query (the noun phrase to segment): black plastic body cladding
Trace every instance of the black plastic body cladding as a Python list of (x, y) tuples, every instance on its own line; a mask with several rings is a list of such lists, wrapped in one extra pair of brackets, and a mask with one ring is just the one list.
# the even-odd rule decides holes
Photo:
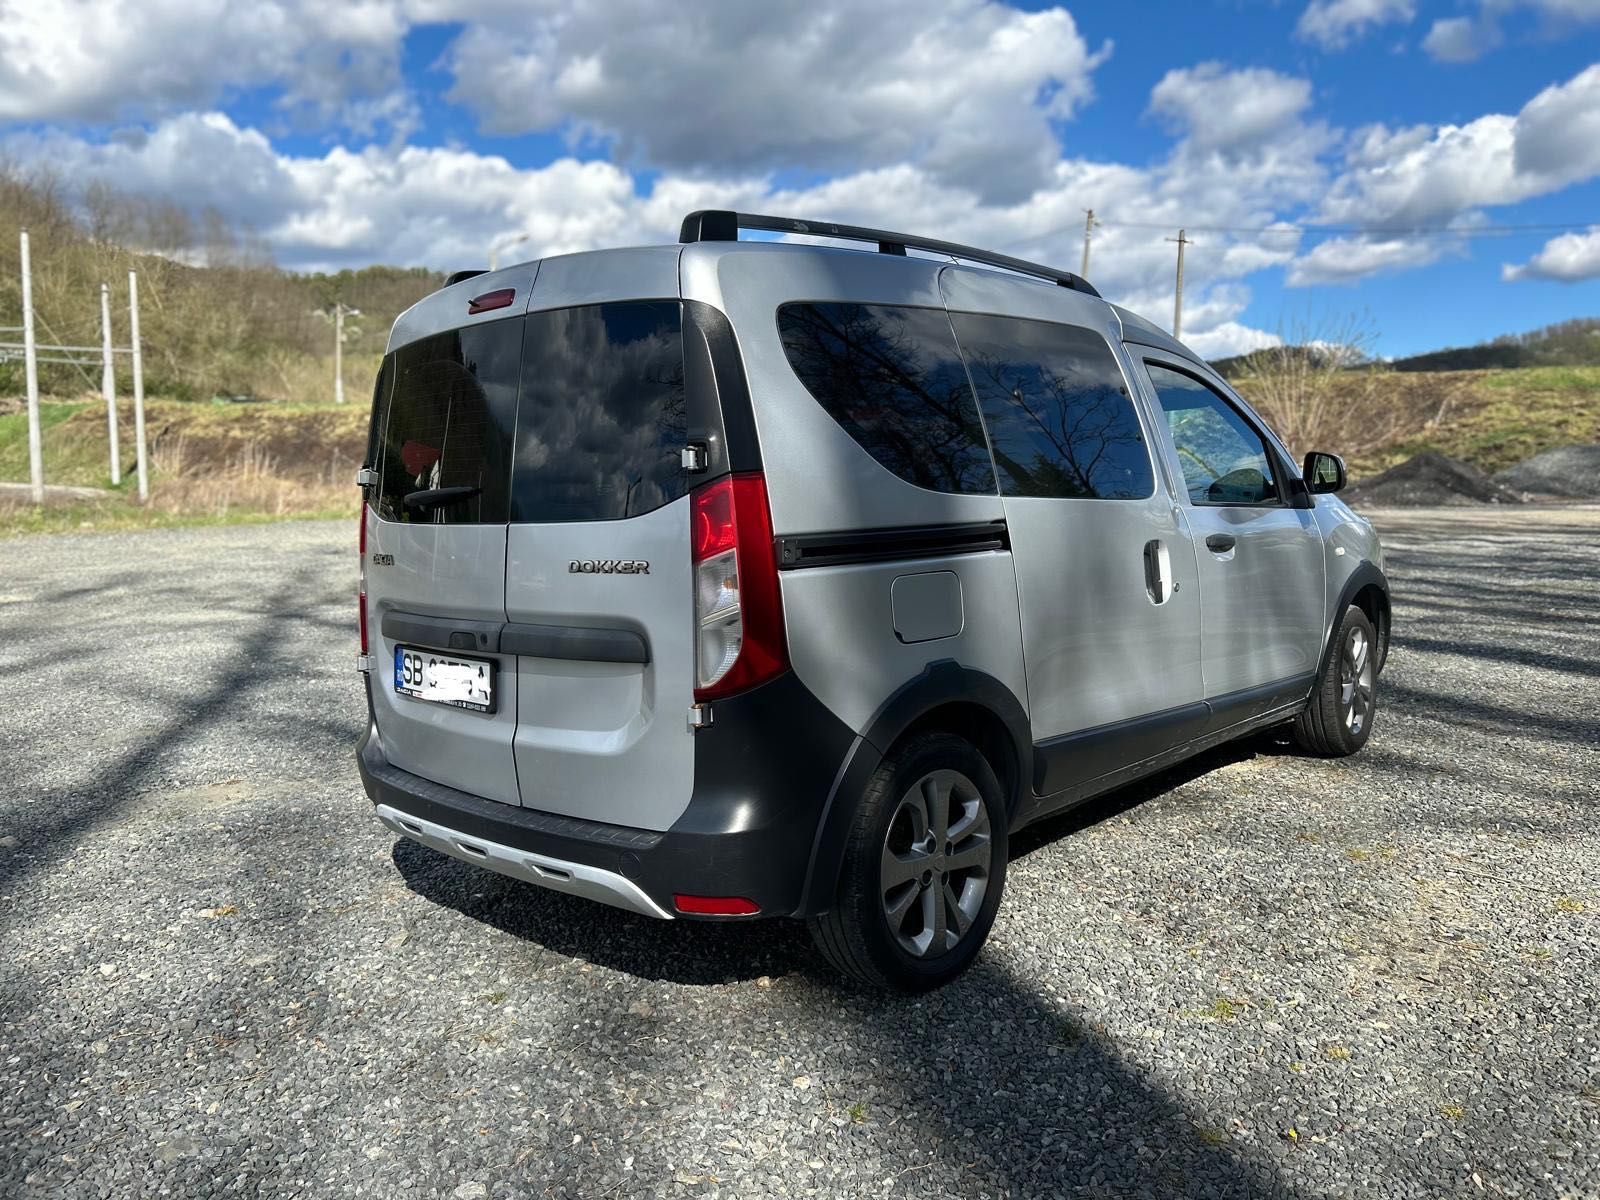
[(381, 740), (371, 723), (357, 755), (363, 782), (370, 800), (477, 838), (618, 873), (634, 881), (667, 911), (673, 911), (673, 893), (744, 897), (756, 903), (764, 915), (799, 914), (807, 867), (807, 852), (841, 764), (856, 738), (789, 672), (765, 685), (714, 704), (714, 723), (695, 732), (695, 788), (687, 809), (668, 831), (657, 832), (584, 821), (482, 799), (444, 787), (393, 767), (383, 756)]

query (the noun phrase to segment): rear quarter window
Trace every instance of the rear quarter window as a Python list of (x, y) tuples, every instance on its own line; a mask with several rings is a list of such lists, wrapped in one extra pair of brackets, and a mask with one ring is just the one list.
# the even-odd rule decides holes
[(995, 493), (994, 473), (971, 388), (944, 310), (848, 303), (790, 303), (779, 308), (778, 325), (786, 357), (801, 382), (824, 409), (876, 461), (902, 479), (928, 490), (953, 493)]
[[(387, 404), (379, 391), (382, 417), (376, 428), (377, 509), (383, 520), (443, 524), (503, 523), (507, 519), (512, 431), (516, 413), (523, 322), (516, 318), (440, 333), (403, 346), (390, 355), (381, 375), (388, 387)], [(419, 506), (424, 493), (460, 488), (461, 498), (443, 505)]]
[(988, 315), (956, 313), (951, 318), (983, 413), (1002, 494), (1013, 496), (1097, 499), (1146, 499), (1155, 489), (1152, 463), (1141, 425), (1117, 361), (1106, 339), (1090, 329), (1044, 321)]

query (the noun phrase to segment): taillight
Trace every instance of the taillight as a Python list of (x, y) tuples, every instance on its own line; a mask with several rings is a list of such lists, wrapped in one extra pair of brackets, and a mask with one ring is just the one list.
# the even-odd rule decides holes
[(779, 675), (788, 665), (771, 520), (762, 475), (755, 473), (726, 476), (693, 492), (691, 535), (694, 572), (696, 632), (696, 702), (706, 702), (746, 690)]
[(368, 632), (367, 609), (367, 597), (364, 589), (358, 593), (358, 601), (359, 611), (358, 616), (360, 647), (360, 654), (364, 656), (368, 655)]

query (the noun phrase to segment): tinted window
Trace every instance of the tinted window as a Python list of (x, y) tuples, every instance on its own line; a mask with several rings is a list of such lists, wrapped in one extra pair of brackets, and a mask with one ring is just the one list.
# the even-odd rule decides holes
[(976, 407), (946, 314), (943, 310), (844, 303), (788, 304), (779, 309), (778, 322), (785, 351), (793, 370), (819, 403), (874, 459), (904, 480), (931, 490), (959, 493), (994, 493), (995, 480)]
[(1276, 502), (1279, 495), (1271, 459), (1260, 436), (1222, 396), (1194, 377), (1151, 363), (1146, 364), (1166, 419), (1191, 502), (1198, 505), (1251, 505)]
[[(445, 523), (497, 523), (506, 521), (511, 433), (516, 406), (522, 323), (515, 319), (482, 324), (422, 339), (394, 351), (380, 379), (393, 378), (377, 447), (380, 476), (376, 505), (381, 516), (390, 521)], [(447, 488), (464, 488), (460, 499), (433, 507), (407, 506), (406, 497)]]
[(1104, 338), (1090, 330), (1047, 322), (971, 314), (951, 315), (983, 414), (1002, 494), (1020, 496), (1117, 499), (1146, 498), (1154, 493), (1153, 471), (1139, 421), (1113, 353)]
[(527, 317), (511, 518), (520, 522), (553, 522), (615, 519), (649, 512), (685, 494), (689, 481), (680, 460), (687, 437), (680, 305), (677, 301), (647, 301), (594, 305), (536, 313)]

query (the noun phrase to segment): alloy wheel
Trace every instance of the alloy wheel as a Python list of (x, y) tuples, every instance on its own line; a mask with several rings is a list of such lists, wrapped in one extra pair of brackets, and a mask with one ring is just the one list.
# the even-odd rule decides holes
[(989, 812), (980, 790), (965, 774), (949, 768), (928, 772), (905, 792), (891, 819), (882, 852), (880, 883), (882, 913), (899, 947), (915, 958), (936, 958), (956, 948), (978, 917), (988, 886), (992, 852)]
[(1370, 641), (1365, 630), (1358, 626), (1349, 630), (1342, 647), (1340, 663), (1341, 701), (1346, 729), (1353, 736), (1360, 736), (1370, 719), (1374, 703), (1374, 669)]

